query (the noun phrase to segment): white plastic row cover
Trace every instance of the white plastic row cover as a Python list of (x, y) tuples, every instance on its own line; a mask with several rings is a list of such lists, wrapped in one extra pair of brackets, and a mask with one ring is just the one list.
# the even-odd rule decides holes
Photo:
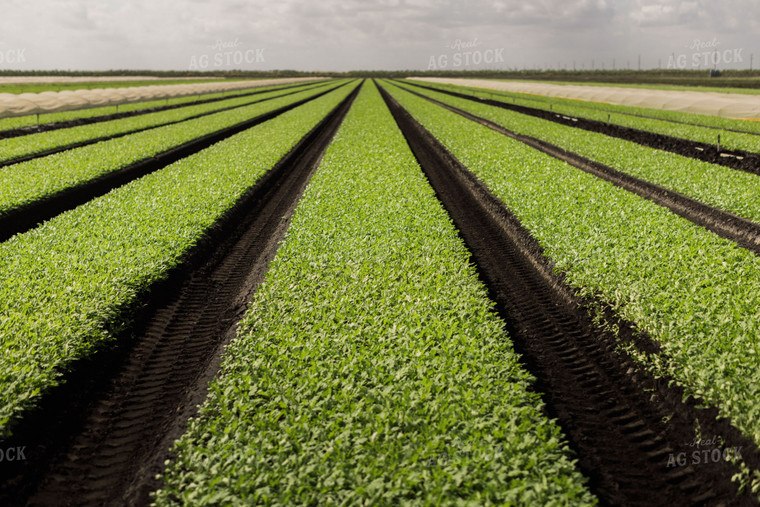
[(454, 78), (411, 78), (425, 81), (530, 94), (639, 107), (693, 113), (740, 119), (760, 119), (760, 95), (694, 91), (663, 90), (612, 86), (597, 86), (564, 84), (560, 85), (547, 83)]

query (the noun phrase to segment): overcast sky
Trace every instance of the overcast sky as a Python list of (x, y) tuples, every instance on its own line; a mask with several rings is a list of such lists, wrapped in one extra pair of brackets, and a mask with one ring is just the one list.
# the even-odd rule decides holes
[[(760, 54), (760, 3), (756, 0), (459, 0), (208, 0), (1, 0), (0, 31), (0, 68), (95, 70), (120, 69), (175, 70), (283, 69), (314, 70), (400, 69), (571, 68), (612, 68), (637, 67), (640, 55), (642, 68), (674, 65), (686, 68), (711, 68), (716, 57), (720, 68), (749, 68), (752, 53)], [(753, 68), (760, 66), (755, 58)]]

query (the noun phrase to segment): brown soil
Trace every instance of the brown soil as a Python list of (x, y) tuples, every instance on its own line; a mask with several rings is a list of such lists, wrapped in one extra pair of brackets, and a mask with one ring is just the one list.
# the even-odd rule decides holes
[(305, 103), (318, 98), (335, 89), (331, 88), (319, 94), (301, 100), (216, 132), (201, 137), (170, 149), (154, 156), (134, 163), (126, 167), (93, 179), (82, 184), (65, 190), (0, 215), (0, 243), (13, 236), (27, 231), (63, 212), (72, 209), (131, 181), (161, 169), (172, 163), (201, 151), (216, 143), (259, 124), (276, 117)]
[(536, 149), (566, 162), (575, 167), (601, 178), (666, 208), (698, 225), (702, 226), (720, 236), (733, 241), (756, 254), (760, 254), (760, 224), (703, 203), (697, 200), (664, 187), (630, 175), (542, 140), (513, 132), (495, 123), (424, 95), (409, 91), (416, 95)]
[[(743, 446), (742, 457), (755, 468), (760, 464), (758, 448), (726, 423), (717, 421), (715, 409), (699, 409), (695, 403), (682, 403), (681, 391), (640, 371), (628, 356), (615, 351), (620, 340), (594, 323), (584, 308), (595, 303), (578, 297), (561, 276), (555, 275), (539, 244), (504, 205), (489, 192), (483, 184), (383, 90), (384, 97), (431, 184), (463, 237), (504, 321), (509, 334), (527, 369), (538, 379), (537, 388), (543, 394), (549, 416), (557, 419), (577, 456), (580, 469), (590, 480), (590, 487), (605, 505), (752, 505), (757, 502), (749, 495), (740, 493), (730, 479), (737, 470), (726, 461), (668, 466), (670, 456), (693, 450), (688, 445), (695, 439), (695, 422), (698, 417), (703, 435), (721, 435), (731, 446)], [(637, 331), (632, 323), (620, 320), (608, 311), (607, 322), (619, 326), (622, 341), (630, 341), (643, 350), (657, 353), (660, 347), (647, 336)]]
[[(94, 138), (79, 142), (65, 145), (16, 158), (0, 161), (0, 168), (19, 163), (86, 146), (97, 143), (122, 137), (157, 128), (171, 125), (242, 107), (260, 102), (264, 102), (301, 92), (297, 90), (275, 97), (271, 97), (257, 101), (253, 100), (247, 104), (227, 107), (191, 116), (181, 120), (171, 121), (147, 127), (138, 128), (122, 133)], [(166, 108), (157, 108), (156, 110), (172, 109), (192, 104), (184, 104), (179, 106), (169, 106)], [(117, 115), (111, 115), (117, 118), (106, 118), (98, 121), (105, 121), (109, 119), (115, 119), (125, 116)], [(208, 101), (201, 101), (200, 103), (217, 101), (217, 99), (212, 99)], [(135, 116), (128, 113), (124, 113), (124, 115)], [(150, 110), (144, 112), (155, 112)], [(52, 124), (57, 126), (61, 124)]]
[(168, 281), (145, 296), (145, 306), (136, 317), (137, 324), (122, 339), (118, 350), (105, 351), (82, 365), (68, 377), (65, 384), (47, 397), (40, 411), (18, 425), (13, 440), (27, 446), (28, 461), (15, 469), (4, 469), (0, 482), (0, 502), (4, 505), (148, 505), (151, 492), (160, 486), (155, 476), (162, 471), (173, 441), (183, 433), (187, 421), (205, 398), (207, 384), (216, 374), (225, 344), (235, 335), (236, 327), (287, 229), (290, 217), (304, 189), (358, 91), (358, 87), (261, 180), (215, 228)]
[[(176, 104), (142, 109), (131, 111), (63, 121), (22, 127), (14, 129), (9, 129), (0, 131), (0, 139), (4, 139), (45, 132), (78, 126), (86, 125), (158, 112), (181, 108), (188, 106), (199, 105), (231, 99), (257, 95), (270, 92), (275, 90), (270, 89), (243, 93), (214, 98), (193, 101)], [(281, 87), (276, 90), (282, 90), (306, 86), (312, 84), (312, 82), (307, 82)]]
[(422, 85), (418, 83), (410, 83), (418, 87), (436, 91), (457, 97), (510, 110), (576, 128), (599, 133), (637, 143), (645, 146), (670, 152), (710, 163), (717, 164), (751, 173), (760, 175), (760, 154), (739, 150), (718, 149), (717, 145), (708, 144), (609, 123), (577, 117), (572, 117), (536, 108), (487, 99), (482, 99), (469, 95)]

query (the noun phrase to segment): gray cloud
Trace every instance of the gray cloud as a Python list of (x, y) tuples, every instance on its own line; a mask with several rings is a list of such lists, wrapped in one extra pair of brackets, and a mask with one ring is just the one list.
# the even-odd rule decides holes
[[(0, 20), (0, 51), (24, 50), (25, 62), (3, 63), (4, 68), (93, 70), (116, 68), (160, 69), (187, 69), (193, 60), (210, 59), (207, 70), (218, 68), (332, 70), (369, 69), (425, 69), (430, 59), (453, 53), (449, 47), (456, 41), (473, 42), (479, 50), (503, 48), (504, 61), (490, 65), (498, 68), (562, 66), (611, 66), (613, 57), (619, 67), (641, 57), (645, 67), (652, 67), (696, 40), (718, 41), (722, 48), (743, 48), (746, 61), (757, 46), (755, 34), (760, 26), (760, 4), (754, 0), (709, 1), (705, 0), (472, 0), (323, 0), (315, 3), (302, 0), (218, 0), (212, 3), (199, 0), (133, 0), (129, 2), (109, 2), (94, 0), (6, 0)], [(229, 52), (263, 55), (265, 59), (213, 66), (219, 43)]]

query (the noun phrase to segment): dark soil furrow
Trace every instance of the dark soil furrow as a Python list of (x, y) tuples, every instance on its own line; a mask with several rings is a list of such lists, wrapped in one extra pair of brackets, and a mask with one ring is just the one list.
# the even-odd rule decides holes
[(22, 233), (34, 228), (40, 223), (107, 193), (116, 188), (148, 174), (159, 170), (181, 159), (192, 155), (236, 134), (276, 117), (301, 105), (318, 98), (335, 89), (331, 88), (317, 95), (303, 99), (235, 125), (204, 136), (175, 147), (149, 158), (133, 163), (126, 167), (101, 176), (71, 188), (63, 190), (55, 194), (12, 210), (0, 215), (0, 242), (5, 241), (14, 235)]
[[(639, 114), (628, 111), (627, 112), (616, 110), (605, 110), (590, 106), (585, 106), (581, 104), (573, 104), (577, 107), (586, 108), (591, 113), (602, 111), (610, 114), (655, 120), (663, 122), (709, 129), (717, 131), (727, 131), (749, 135), (760, 136), (760, 132), (722, 127), (695, 122), (690, 122), (644, 114)], [(551, 108), (553, 103), (551, 97), (530, 96), (532, 97), (519, 97), (522, 101), (539, 102), (547, 105)], [(511, 97), (514, 103), (515, 97), (502, 96), (503, 100), (509, 100)], [(493, 92), (498, 95), (501, 91), (494, 89)], [(574, 99), (564, 99), (568, 101)]]
[(536, 138), (515, 133), (493, 122), (431, 98), (414, 92), (409, 92), (523, 143), (542, 152), (564, 161), (575, 167), (608, 181), (628, 191), (654, 202), (659, 205), (667, 208), (686, 219), (740, 245), (760, 256), (760, 225), (747, 219), (709, 205), (688, 196), (636, 177)]
[[(186, 422), (205, 398), (207, 385), (216, 373), (224, 347), (235, 334), (236, 327), (288, 228), (290, 217), (304, 189), (358, 91), (358, 87), (261, 180), (216, 227), (197, 252), (193, 253), (183, 268), (172, 274), (171, 280), (148, 296), (149, 303), (118, 358), (112, 358), (107, 365), (94, 360), (85, 377), (101, 379), (93, 386), (68, 386), (69, 395), (80, 399), (72, 404), (56, 398), (58, 410), (48, 409), (50, 417), (39, 418), (22, 427), (21, 440), (53, 434), (56, 438), (35, 444), (35, 463), (20, 471), (17, 476), (0, 483), (0, 500), (3, 504), (56, 505), (146, 505), (159, 483), (155, 477), (162, 471), (173, 441), (184, 432)], [(61, 406), (78, 406), (77, 411), (61, 411)]]
[[(620, 339), (596, 326), (584, 307), (594, 302), (579, 298), (560, 276), (554, 274), (538, 243), (501, 202), (384, 90), (385, 99), (436, 193), (458, 228), (505, 322), (508, 333), (530, 372), (537, 378), (537, 388), (543, 395), (549, 415), (557, 419), (578, 457), (580, 468), (590, 480), (590, 487), (603, 503), (615, 505), (754, 504), (752, 496), (740, 493), (730, 479), (737, 469), (725, 461), (694, 466), (668, 466), (670, 453), (681, 451), (694, 439), (695, 419), (699, 418), (702, 429), (724, 437), (726, 442), (737, 442), (738, 432), (716, 421), (714, 413), (683, 402), (678, 389), (656, 381), (640, 371), (629, 357), (615, 351), (619, 340), (641, 342), (650, 350), (658, 349), (649, 337), (637, 332), (631, 323), (607, 316), (622, 329)], [(754, 460), (759, 455), (753, 446)]]
[(595, 120), (559, 114), (541, 109), (488, 99), (482, 99), (469, 95), (427, 86), (417, 83), (409, 83), (415, 86), (461, 98), (513, 111), (568, 126), (619, 138), (628, 141), (710, 163), (722, 165), (734, 169), (760, 175), (760, 154), (741, 150), (729, 150), (719, 146), (717, 135), (715, 145), (685, 139)]
[[(0, 169), (4, 167), (36, 159), (82, 147), (139, 133), (162, 127), (173, 125), (219, 113), (248, 106), (253, 104), (253, 102), (247, 104), (232, 106), (191, 116), (183, 119), (171, 121), (146, 127), (137, 128), (133, 130), (116, 134), (98, 137), (79, 142), (66, 145), (7, 160), (0, 161)], [(255, 102), (260, 103), (281, 98), (293, 94), (300, 93), (300, 89), (279, 96), (266, 98)]]

